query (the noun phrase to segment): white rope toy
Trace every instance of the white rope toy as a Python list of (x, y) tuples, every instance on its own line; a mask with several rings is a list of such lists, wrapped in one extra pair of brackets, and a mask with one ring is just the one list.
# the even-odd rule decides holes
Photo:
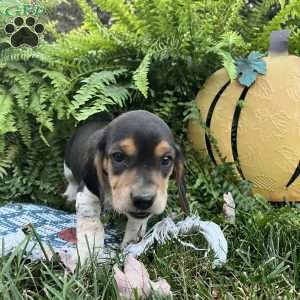
[(179, 235), (187, 234), (197, 232), (202, 233), (208, 243), (209, 247), (213, 250), (215, 258), (213, 262), (213, 268), (221, 266), (227, 262), (228, 244), (220, 227), (213, 222), (205, 221), (201, 221), (199, 217), (194, 216), (192, 217), (187, 217), (186, 219), (175, 224), (171, 218), (167, 217), (153, 226), (139, 243), (128, 245), (124, 250), (125, 255), (131, 254), (136, 257), (147, 251), (154, 243), (163, 244), (172, 239), (177, 239), (185, 246), (189, 246), (196, 250), (200, 250), (192, 244), (183, 242), (179, 239)]

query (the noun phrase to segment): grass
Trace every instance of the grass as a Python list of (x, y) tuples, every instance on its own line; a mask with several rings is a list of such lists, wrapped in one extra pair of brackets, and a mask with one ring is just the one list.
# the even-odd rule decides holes
[[(228, 263), (221, 268), (212, 270), (210, 258), (204, 258), (204, 253), (187, 248), (173, 241), (161, 246), (157, 246), (151, 249), (140, 258), (147, 268), (153, 281), (159, 277), (164, 278), (170, 283), (174, 299), (211, 299), (215, 300), (224, 299), (264, 299), (269, 300), (274, 299), (300, 299), (300, 211), (295, 205), (285, 204), (279, 206), (272, 205), (259, 198), (251, 196), (248, 183), (235, 180), (232, 170), (228, 165), (213, 166), (203, 158), (195, 159), (195, 155), (190, 150), (186, 152), (187, 168), (188, 196), (193, 214), (200, 215), (203, 220), (213, 220), (221, 226), (228, 241), (229, 247)], [(72, 274), (67, 272), (58, 260), (34, 263), (25, 258), (20, 248), (10, 255), (0, 258), (0, 300), (18, 299), (31, 300), (43, 299), (66, 300), (84, 299), (113, 300), (118, 298), (112, 274), (112, 265), (119, 262), (112, 261), (110, 265), (101, 265), (93, 263)], [(225, 221), (222, 212), (222, 193), (231, 191), (237, 204), (236, 224), (231, 224)], [(175, 211), (179, 214), (176, 185), (172, 182), (169, 191), (170, 201), (166, 214)], [(182, 238), (186, 241), (194, 243), (198, 248), (204, 248), (206, 244), (205, 240), (198, 233)]]
[[(229, 243), (229, 261), (223, 268), (212, 270), (210, 260), (203, 257), (203, 252), (198, 252), (180, 245), (175, 242), (170, 242), (163, 246), (154, 248), (141, 258), (150, 272), (152, 280), (163, 276), (171, 285), (174, 299), (300, 299), (299, 289), (300, 253), (300, 210), (289, 206), (278, 208), (269, 206), (264, 212), (256, 211), (239, 214), (235, 225), (223, 222), (222, 226)], [(0, 264), (0, 299), (119, 299), (117, 295), (110, 265), (102, 266), (94, 263), (78, 271), (74, 274), (67, 273), (61, 264), (57, 261), (32, 263), (24, 259), (21, 249), (17, 249), (10, 255), (1, 259)], [(205, 242), (199, 235), (195, 234), (184, 238), (199, 246)]]

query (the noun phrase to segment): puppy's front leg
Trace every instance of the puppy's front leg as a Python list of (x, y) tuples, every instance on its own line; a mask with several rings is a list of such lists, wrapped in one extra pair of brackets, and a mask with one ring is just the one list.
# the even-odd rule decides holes
[(135, 219), (129, 216), (128, 215), (128, 219), (127, 223), (124, 237), (122, 242), (121, 247), (124, 248), (130, 243), (133, 242), (137, 242), (141, 240), (145, 234), (147, 225), (148, 218), (144, 219)]
[(77, 243), (80, 260), (82, 264), (92, 255), (98, 256), (103, 248), (104, 244), (104, 228), (100, 220), (101, 206), (100, 200), (85, 187), (83, 191), (78, 193), (76, 199), (76, 221)]

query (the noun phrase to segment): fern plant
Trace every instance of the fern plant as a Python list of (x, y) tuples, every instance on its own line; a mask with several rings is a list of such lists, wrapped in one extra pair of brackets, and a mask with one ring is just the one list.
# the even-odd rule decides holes
[(110, 106), (117, 105), (122, 108), (126, 102), (130, 98), (130, 94), (128, 90), (128, 86), (122, 85), (117, 85), (117, 77), (119, 77), (127, 71), (125, 70), (117, 70), (109, 71), (103, 71), (94, 73), (87, 78), (82, 80), (83, 85), (80, 88), (75, 94), (74, 99), (69, 106), (69, 113), (71, 114), (79, 121), (85, 120), (89, 117), (99, 112), (108, 111)]
[[(60, 122), (67, 122), (71, 125), (65, 135), (70, 135), (72, 125), (83, 122), (94, 114), (104, 111), (114, 111), (118, 113), (130, 109), (143, 108), (154, 112), (166, 120), (181, 140), (186, 137), (182, 122), (186, 105), (192, 100), (207, 77), (223, 64), (233, 79), (234, 71), (232, 57), (244, 54), (259, 44), (265, 51), (267, 34), (283, 20), (291, 31), (292, 48), (295, 53), (300, 49), (298, 42), (299, 31), (296, 26), (299, 22), (298, 18), (299, 6), (296, 0), (288, 2), (269, 0), (251, 10), (244, 0), (229, 1), (223, 0), (148, 0), (125, 1), (121, 0), (94, 0), (93, 5), (111, 14), (111, 22), (109, 26), (102, 23), (89, 1), (77, 0), (77, 5), (81, 8), (84, 20), (81, 26), (67, 33), (59, 33), (54, 30), (55, 20), (51, 20), (46, 26), (47, 33), (52, 36), (53, 42), (41, 41), (39, 47), (13, 49), (3, 42), (0, 46), (0, 75), (2, 79), (0, 90), (0, 175), (5, 180), (0, 183), (1, 187), (10, 180), (11, 184), (19, 178), (18, 185), (27, 180), (35, 190), (41, 189), (28, 177), (35, 167), (39, 175), (44, 167), (38, 162), (42, 153), (32, 156), (36, 160), (36, 164), (21, 164), (29, 158), (30, 153), (37, 143), (45, 152), (52, 151), (53, 144), (49, 138), (50, 134), (58, 138)], [(271, 20), (264, 15), (273, 5), (280, 8)], [(55, 190), (53, 180), (49, 185), (52, 194)], [(248, 20), (254, 20), (251, 24), (251, 32)], [(65, 141), (58, 144), (62, 149)], [(5, 194), (9, 196), (9, 191), (5, 189)], [(23, 194), (30, 195), (24, 190)]]

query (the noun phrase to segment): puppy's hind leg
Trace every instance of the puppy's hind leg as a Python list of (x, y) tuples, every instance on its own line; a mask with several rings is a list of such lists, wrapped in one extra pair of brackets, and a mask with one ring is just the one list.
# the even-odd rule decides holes
[(76, 223), (77, 241), (78, 251), (82, 265), (90, 256), (98, 257), (102, 252), (104, 245), (104, 228), (102, 224), (100, 219), (101, 207), (101, 203), (99, 198), (93, 194), (85, 187), (84, 187), (83, 191), (77, 193), (76, 202)]
[(78, 189), (79, 186), (76, 180), (73, 175), (72, 171), (68, 168), (65, 162), (64, 163), (64, 175), (68, 182), (68, 185), (66, 190), (63, 195), (63, 196), (67, 198), (68, 201), (72, 202), (76, 200), (76, 196)]

